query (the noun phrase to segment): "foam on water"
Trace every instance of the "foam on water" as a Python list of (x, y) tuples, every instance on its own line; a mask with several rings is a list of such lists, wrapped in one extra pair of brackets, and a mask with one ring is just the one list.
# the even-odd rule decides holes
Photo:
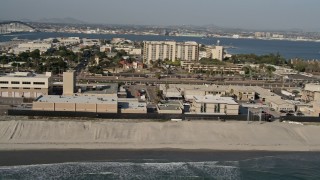
[(56, 164), (36, 165), (24, 166), (0, 167), (0, 179), (75, 179), (201, 179), (205, 178), (224, 179), (239, 179), (240, 173), (239, 168), (233, 165), (223, 165), (216, 162), (181, 162), (159, 163), (144, 163), (122, 162), (94, 162), (86, 163), (80, 162), (78, 163), (66, 163)]

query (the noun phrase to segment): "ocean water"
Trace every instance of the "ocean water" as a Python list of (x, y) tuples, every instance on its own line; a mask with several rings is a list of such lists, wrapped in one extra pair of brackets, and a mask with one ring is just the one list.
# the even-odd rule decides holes
[(320, 179), (320, 160), (319, 156), (313, 156), (313, 154), (305, 153), (291, 154), (286, 154), (256, 157), (237, 161), (206, 161), (196, 162), (163, 162), (167, 160), (147, 159), (132, 162), (128, 161), (94, 162), (77, 162), (67, 163), (45, 164), (26, 165), (16, 166), (4, 166), (0, 167), (0, 179), (88, 179), (155, 179), (159, 180), (164, 179), (224, 179), (228, 180), (245, 179), (257, 179), (262, 180), (281, 179), (285, 180), (298, 179)]
[(228, 53), (235, 54), (243, 54), (252, 53), (260, 55), (272, 53), (279, 53), (288, 59), (292, 58), (315, 59), (320, 59), (320, 42), (306, 42), (298, 41), (276, 40), (269, 40), (247, 39), (220, 38), (212, 38), (190, 37), (163, 36), (153, 35), (137, 35), (115, 34), (90, 34), (68, 33), (60, 33), (38, 32), (32, 33), (25, 33), (4, 35), (0, 35), (0, 42), (10, 41), (14, 38), (35, 40), (38, 39), (61, 37), (75, 37), (88, 38), (107, 39), (111, 39), (116, 37), (129, 39), (130, 40), (137, 41), (152, 40), (159, 41), (164, 40), (187, 41), (195, 41), (202, 44), (209, 45), (216, 44), (219, 39), (221, 45), (232, 47), (232, 48), (227, 49)]

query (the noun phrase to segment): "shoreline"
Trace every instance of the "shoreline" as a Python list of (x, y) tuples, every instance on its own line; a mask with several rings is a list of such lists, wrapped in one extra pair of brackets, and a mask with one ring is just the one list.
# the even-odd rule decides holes
[(151, 163), (189, 162), (230, 161), (242, 161), (264, 157), (293, 156), (302, 155), (315, 156), (319, 156), (320, 152), (297, 152), (293, 151), (289, 152), (269, 151), (246, 151), (224, 150), (198, 150), (176, 149), (151, 149), (147, 150), (137, 149), (136, 150), (132, 149), (94, 150), (74, 149), (69, 149), (65, 150), (29, 150), (7, 151), (0, 151), (0, 167), (11, 166), (36, 165), (48, 164), (73, 163), (92, 163), (115, 162)]

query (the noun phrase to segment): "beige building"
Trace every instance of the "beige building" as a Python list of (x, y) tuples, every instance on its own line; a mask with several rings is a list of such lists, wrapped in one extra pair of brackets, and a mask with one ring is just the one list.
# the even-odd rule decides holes
[(256, 91), (254, 90), (249, 86), (230, 86), (229, 89), (230, 96), (231, 95), (235, 96), (236, 100), (245, 101), (253, 100), (255, 99)]
[(215, 114), (220, 115), (218, 114), (225, 115), (238, 115), (239, 113), (239, 104), (234, 101), (231, 97), (223, 97), (211, 95), (206, 95), (204, 96), (194, 96), (191, 105), (190, 109), (190, 113), (201, 114)]
[(75, 91), (76, 84), (76, 80), (75, 71), (68, 71), (63, 73), (63, 95), (73, 95), (73, 94)]
[(282, 110), (285, 111), (295, 111), (295, 106), (292, 102), (281, 99), (281, 97), (277, 96), (273, 96), (269, 98), (268, 99), (267, 103), (268, 103), (270, 108), (274, 108), (276, 112), (277, 110), (278, 112)]
[(213, 65), (208, 65), (202, 64), (198, 62), (190, 61), (181, 61), (181, 68), (188, 70), (188, 72), (203, 71), (208, 71), (214, 73), (222, 73), (227, 74), (229, 73), (240, 74), (243, 72), (242, 67), (243, 69), (243, 65), (242, 64), (230, 65), (225, 66)]
[(223, 58), (224, 52), (224, 47), (222, 46), (208, 46), (206, 50), (206, 52), (207, 58), (216, 59), (222, 61), (224, 57)]
[(146, 64), (151, 64), (151, 61), (162, 60), (168, 59), (169, 60), (174, 61), (180, 59), (180, 60), (193, 61), (197, 61), (199, 58), (199, 47), (198, 43), (194, 42), (186, 42), (164, 41), (144, 41), (143, 55), (143, 59)]
[(304, 102), (309, 102), (313, 101), (318, 100), (320, 99), (320, 84), (318, 83), (309, 83), (311, 84), (306, 84), (304, 90), (302, 92), (302, 100), (306, 101)]
[(318, 101), (315, 101), (311, 104), (313, 105), (312, 114), (311, 115), (318, 117), (320, 117), (320, 100), (316, 100)]
[(47, 95), (51, 91), (50, 86), (51, 88), (51, 74), (52, 73), (48, 72), (45, 74), (35, 74), (28, 72), (15, 72), (17, 73), (6, 74), (2, 76), (0, 76), (0, 97), (19, 97), (32, 98), (36, 98), (42, 95)]
[(86, 112), (107, 113), (117, 113), (118, 111), (117, 100), (117, 96), (111, 96), (107, 97), (105, 96), (101, 97), (97, 96), (64, 96), (50, 95), (46, 95), (48, 96), (43, 96), (39, 98), (35, 101), (33, 103), (33, 110), (52, 111), (63, 111), (82, 112)]

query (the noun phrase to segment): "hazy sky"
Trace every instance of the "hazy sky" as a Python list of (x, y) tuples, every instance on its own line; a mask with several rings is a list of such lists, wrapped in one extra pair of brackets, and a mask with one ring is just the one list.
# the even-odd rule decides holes
[(59, 18), (72, 17), (86, 22), (95, 23), (118, 24), (179, 25), (185, 24), (200, 25), (212, 24), (224, 27), (236, 27), (254, 29), (286, 29), (297, 28), (309, 30), (320, 30), (320, 25), (319, 21), (320, 15), (320, 0), (1, 0), (0, 7), (0, 20), (7, 20), (23, 19), (38, 20), (44, 18)]

